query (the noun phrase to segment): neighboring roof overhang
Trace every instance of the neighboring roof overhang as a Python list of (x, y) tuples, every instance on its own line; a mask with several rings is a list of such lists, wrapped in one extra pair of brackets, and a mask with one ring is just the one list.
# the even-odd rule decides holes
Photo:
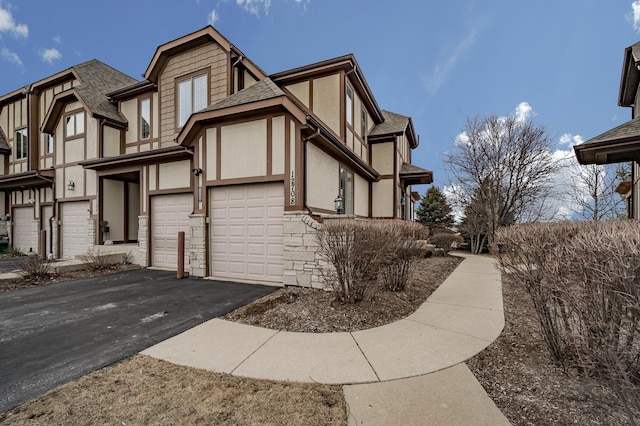
[(384, 117), (360, 68), (356, 60), (354, 55), (351, 54), (315, 63), (285, 71), (273, 74), (269, 76), (273, 81), (279, 85), (285, 85), (308, 79), (314, 77), (328, 74), (340, 71), (344, 72), (353, 85), (356, 91), (366, 106), (373, 118), (375, 123), (380, 123), (384, 121)]
[(1, 105), (12, 102), (18, 99), (26, 97), (26, 95), (30, 88), (30, 86), (26, 86), (4, 95), (0, 97), (0, 105)]
[(295, 103), (285, 96), (280, 96), (262, 100), (245, 104), (237, 105), (225, 108), (207, 111), (207, 110), (195, 113), (191, 116), (176, 138), (177, 145), (189, 145), (202, 128), (215, 121), (231, 116), (235, 117), (245, 115), (254, 114), (258, 111), (265, 113), (270, 113), (275, 109), (284, 110), (288, 112), (296, 118), (303, 125), (306, 121), (306, 115)]
[(640, 161), (640, 116), (604, 133), (591, 139), (584, 143), (574, 146), (574, 152), (580, 164), (607, 164), (631, 161)]
[(36, 170), (13, 174), (0, 176), (0, 191), (9, 191), (37, 186), (43, 186), (50, 185), (54, 182), (55, 173), (55, 169), (44, 169), (46, 170), (34, 171)]
[(625, 196), (630, 193), (630, 192), (632, 188), (632, 182), (630, 181), (621, 181), (617, 187), (616, 186), (615, 192), (621, 195)]
[(210, 25), (202, 29), (166, 43), (157, 48), (153, 57), (143, 76), (148, 81), (156, 82), (160, 73), (170, 58), (175, 55), (200, 46), (204, 45), (213, 41), (220, 45), (226, 52), (232, 52), (242, 58), (244, 66), (260, 80), (266, 77), (266, 74), (250, 60), (245, 60), (246, 56)]
[(411, 195), (412, 200), (415, 202), (419, 201), (421, 198), (420, 194), (416, 191), (412, 191), (410, 195)]
[(85, 161), (79, 163), (83, 168), (97, 171), (120, 167), (133, 166), (138, 166), (189, 159), (193, 157), (193, 152), (190, 148), (182, 146), (173, 146), (147, 151), (133, 153), (112, 157), (108, 157)]
[(404, 182), (405, 187), (410, 185), (427, 184), (431, 184), (433, 181), (433, 172), (419, 167), (405, 162), (402, 166), (399, 174), (400, 180)]
[[(322, 136), (321, 141), (326, 141), (326, 143), (321, 145), (327, 150), (343, 161), (347, 160), (349, 165), (356, 169), (361, 175), (365, 176), (371, 180), (377, 181), (379, 177), (378, 173), (352, 151), (331, 132), (325, 128), (323, 124), (319, 122), (316, 118), (307, 114), (306, 119), (312, 130), (316, 132), (317, 136)], [(313, 139), (313, 134), (308, 136)]]
[(134, 97), (145, 93), (157, 90), (157, 84), (147, 80), (142, 81), (132, 85), (106, 94), (108, 98), (114, 99), (119, 101)]
[(623, 63), (622, 74), (620, 83), (619, 98), (618, 102), (619, 106), (629, 107), (635, 104), (635, 99), (639, 83), (640, 83), (640, 71), (638, 68), (640, 64), (640, 43), (637, 43), (625, 49), (625, 54)]
[(8, 143), (5, 135), (2, 129), (0, 127), (0, 154), (10, 154), (11, 152), (11, 148)]

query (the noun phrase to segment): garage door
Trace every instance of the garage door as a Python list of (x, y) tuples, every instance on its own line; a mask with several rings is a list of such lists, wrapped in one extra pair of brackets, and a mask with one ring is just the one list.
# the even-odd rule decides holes
[(284, 192), (282, 183), (243, 185), (224, 187), (217, 187), (210, 190), (211, 250), (211, 275), (215, 277), (274, 282), (281, 283), (283, 279), (283, 230)]
[(61, 222), (61, 250), (63, 258), (69, 258), (88, 253), (89, 238), (88, 234), (89, 204), (86, 200), (76, 202), (68, 202), (60, 204)]
[(32, 207), (13, 208), (12, 229), (12, 246), (17, 249), (19, 249), (24, 252), (28, 252), (30, 248), (35, 252), (38, 248), (34, 241), (32, 239), (32, 226), (34, 211)]
[(152, 265), (158, 267), (173, 269), (177, 269), (177, 235), (179, 231), (185, 231), (185, 268), (189, 264), (188, 259), (189, 239), (190, 233), (189, 218), (193, 209), (193, 196), (190, 194), (174, 194), (170, 195), (153, 196), (151, 204), (152, 208), (151, 217), (152, 215)]

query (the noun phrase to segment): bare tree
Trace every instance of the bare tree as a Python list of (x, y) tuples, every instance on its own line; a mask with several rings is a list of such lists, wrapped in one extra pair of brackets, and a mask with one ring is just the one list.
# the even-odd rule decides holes
[(483, 229), (486, 233), (487, 242), (491, 245), (496, 232), (500, 227), (524, 220), (535, 220), (544, 216), (549, 217), (546, 200), (552, 196), (553, 189), (552, 180), (554, 174), (560, 168), (558, 162), (553, 159), (551, 141), (544, 126), (537, 126), (531, 121), (512, 116), (504, 117), (490, 116), (485, 118), (478, 117), (468, 118), (463, 131), (454, 142), (452, 151), (445, 155), (445, 165), (452, 181), (451, 190), (459, 207), (474, 212), (474, 222), (482, 221), (484, 226), (474, 226), (478, 229)]
[(616, 187), (625, 177), (628, 173), (624, 164), (608, 165), (591, 164), (579, 166), (571, 183), (570, 196), (571, 200), (578, 208), (578, 213), (583, 219), (596, 221), (600, 220), (624, 217), (625, 201), (623, 197), (616, 192)]

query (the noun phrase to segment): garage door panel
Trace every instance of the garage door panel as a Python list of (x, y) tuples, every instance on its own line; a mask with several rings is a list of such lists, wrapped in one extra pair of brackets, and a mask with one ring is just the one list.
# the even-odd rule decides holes
[(177, 236), (180, 231), (185, 232), (185, 265), (188, 265), (188, 254), (190, 231), (190, 225), (189, 220), (192, 210), (192, 200), (193, 198), (191, 194), (172, 194), (152, 197), (151, 207), (152, 223), (151, 237), (152, 245), (152, 266), (174, 269), (177, 269)]
[(62, 256), (65, 258), (86, 254), (88, 250), (89, 242), (88, 230), (89, 208), (89, 203), (84, 200), (79, 202), (71, 202), (61, 203), (60, 208), (62, 225), (61, 228), (61, 246)]
[(211, 220), (210, 237), (212, 276), (278, 282), (282, 282), (283, 269), (282, 250), (283, 236), (284, 192), (282, 183), (272, 184), (245, 185), (213, 188), (210, 195), (211, 204), (210, 215)]
[(19, 208), (14, 208), (12, 212), (13, 216), (12, 217), (12, 246), (15, 248), (25, 252), (29, 251), (31, 247), (35, 252), (38, 248), (34, 246), (34, 241), (32, 241), (32, 231), (31, 233), (34, 209), (30, 207), (21, 207)]

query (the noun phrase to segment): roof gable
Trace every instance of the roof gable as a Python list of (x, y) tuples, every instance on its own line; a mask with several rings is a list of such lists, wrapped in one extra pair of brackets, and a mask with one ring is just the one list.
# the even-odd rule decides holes
[(620, 84), (618, 105), (627, 107), (634, 105), (636, 95), (640, 81), (640, 71), (638, 67), (640, 64), (640, 42), (626, 48), (623, 63), (622, 74)]
[(411, 146), (414, 150), (418, 145), (418, 141), (414, 129), (411, 117), (406, 116), (395, 113), (389, 111), (383, 110), (384, 122), (376, 125), (369, 134), (368, 136), (375, 139), (376, 138), (399, 135), (407, 133)]

